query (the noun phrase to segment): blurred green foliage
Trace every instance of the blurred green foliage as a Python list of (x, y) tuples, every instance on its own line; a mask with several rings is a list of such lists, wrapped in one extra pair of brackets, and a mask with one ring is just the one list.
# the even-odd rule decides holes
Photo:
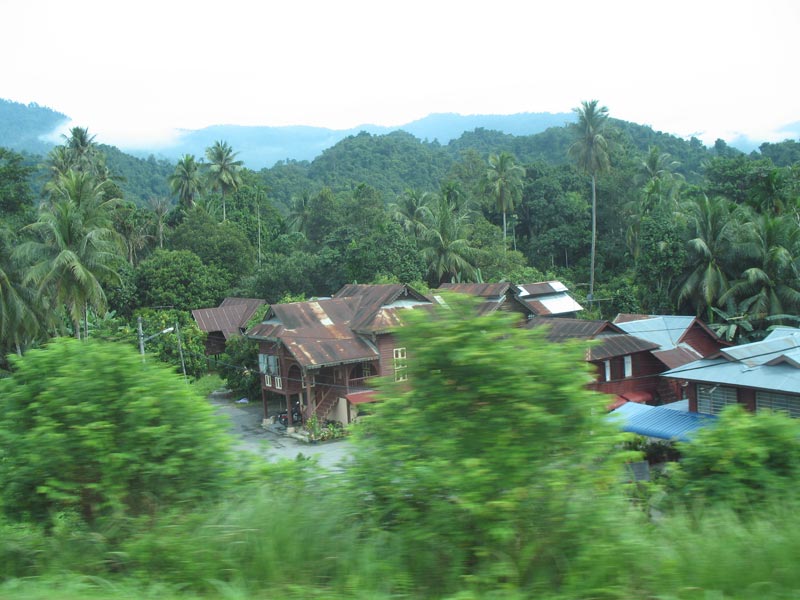
[(211, 407), (180, 379), (156, 362), (143, 362), (136, 350), (128, 345), (89, 340), (56, 339), (42, 348), (11, 359), (13, 367), (11, 376), (0, 381), (0, 447), (3, 453), (0, 462), (0, 507), (7, 518), (55, 526), (57, 513), (74, 511), (86, 523), (146, 514), (155, 515), (166, 505), (183, 501), (209, 499), (229, 485), (232, 468), (231, 441)]

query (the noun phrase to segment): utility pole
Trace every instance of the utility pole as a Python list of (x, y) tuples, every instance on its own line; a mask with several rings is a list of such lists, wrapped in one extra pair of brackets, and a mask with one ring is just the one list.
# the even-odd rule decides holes
[(177, 337), (179, 353), (181, 359), (181, 363), (184, 380), (188, 382), (186, 371), (183, 351), (182, 350), (182, 346), (180, 334), (178, 326), (178, 322), (176, 320), (175, 325), (175, 332)]
[(142, 324), (142, 318), (140, 315), (137, 319), (138, 338), (140, 354), (144, 363), (145, 350), (144, 349), (144, 340)]

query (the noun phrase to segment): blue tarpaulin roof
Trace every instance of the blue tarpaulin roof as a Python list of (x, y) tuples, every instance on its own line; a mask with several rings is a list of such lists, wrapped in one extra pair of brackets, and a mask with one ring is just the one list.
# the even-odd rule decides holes
[(663, 406), (657, 407), (628, 402), (609, 414), (609, 418), (620, 424), (623, 431), (666, 440), (688, 441), (695, 432), (715, 422), (716, 416), (687, 412)]

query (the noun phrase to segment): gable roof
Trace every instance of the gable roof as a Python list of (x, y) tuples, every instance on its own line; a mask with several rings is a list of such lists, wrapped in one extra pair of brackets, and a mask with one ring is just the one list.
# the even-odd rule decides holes
[(266, 301), (260, 299), (228, 297), (217, 307), (192, 310), (192, 314), (200, 330), (208, 333), (215, 332), (221, 332), (226, 340), (233, 335), (241, 334), (248, 321), (261, 306), (265, 305)]
[(354, 310), (350, 325), (352, 330), (359, 333), (372, 334), (385, 333), (401, 325), (400, 317), (396, 309), (412, 308), (422, 305), (429, 306), (432, 302), (423, 295), (417, 292), (412, 288), (403, 284), (382, 284), (378, 285), (356, 284), (345, 285), (333, 297), (337, 299), (347, 298), (351, 300), (351, 304)]
[(686, 333), (695, 321), (695, 317), (685, 316), (668, 315), (666, 316), (653, 316), (643, 319), (624, 321), (614, 321), (621, 329), (628, 333), (654, 342), (663, 350), (668, 350), (677, 347)]
[(345, 286), (331, 298), (312, 301), (272, 305), (263, 322), (247, 331), (247, 336), (253, 339), (281, 343), (303, 368), (312, 368), (379, 359), (378, 349), (367, 336), (387, 332), (401, 324), (398, 313), (401, 309), (432, 305), (429, 300), (411, 288), (402, 284), (368, 285), (353, 284)]
[(666, 377), (711, 384), (718, 384), (783, 392), (797, 394), (800, 390), (800, 330), (782, 329), (782, 335), (769, 337), (761, 341), (722, 349), (716, 358), (701, 359), (661, 374)]

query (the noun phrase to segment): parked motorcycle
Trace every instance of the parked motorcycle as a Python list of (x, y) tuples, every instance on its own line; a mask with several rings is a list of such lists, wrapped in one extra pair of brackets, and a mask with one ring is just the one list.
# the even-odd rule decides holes
[[(294, 403), (291, 413), (291, 419), (292, 425), (298, 424), (302, 423), (303, 419), (301, 406), (299, 401)], [(289, 427), (289, 417), (287, 411), (283, 411), (278, 414), (277, 418), (279, 423), (285, 427)]]

